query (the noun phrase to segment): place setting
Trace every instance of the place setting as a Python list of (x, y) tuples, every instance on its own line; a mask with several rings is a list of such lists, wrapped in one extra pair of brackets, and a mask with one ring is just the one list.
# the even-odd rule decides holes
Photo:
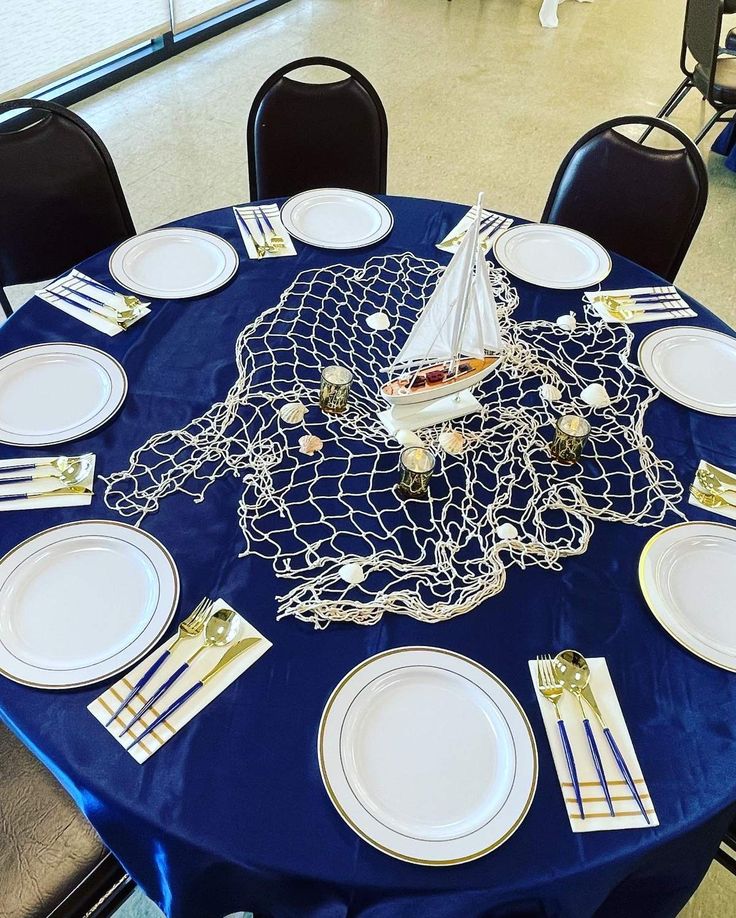
[[(496, 235), (510, 227), (514, 221), (510, 218), (506, 217), (485, 209), (482, 212), (482, 220), (479, 228), (481, 245), (485, 253), (491, 248)], [(452, 253), (456, 252), (466, 233), (473, 227), (477, 213), (477, 209), (475, 205), (467, 211), (456, 225), (452, 227), (442, 240), (437, 244), (437, 248), (443, 251)]]
[(259, 206), (244, 205), (233, 207), (233, 212), (248, 255), (252, 259), (292, 256), (297, 254), (290, 236), (282, 222), (278, 205), (272, 204)]
[(92, 502), (96, 458), (93, 453), (76, 456), (56, 456), (37, 458), (17, 458), (0, 460), (0, 511), (35, 509), (41, 510), (57, 507), (89, 506)]
[(205, 596), (181, 622), (176, 634), (150, 653), (88, 706), (88, 710), (137, 763), (143, 763), (171, 739), (262, 656), (273, 644), (221, 598), (213, 600)]
[(150, 303), (139, 300), (137, 296), (130, 296), (114, 291), (76, 269), (72, 270), (35, 293), (39, 298), (73, 317), (111, 337), (126, 331), (133, 325), (150, 313)]
[(600, 318), (609, 323), (620, 323), (629, 325), (646, 322), (697, 317), (697, 313), (682, 297), (676, 288), (670, 285), (611, 290), (589, 291), (584, 294), (584, 299), (591, 304)]
[(689, 488), (689, 504), (736, 521), (736, 473), (720, 467), (701, 458), (697, 468), (694, 479)]
[(586, 658), (576, 650), (565, 650), (555, 655), (543, 654), (528, 662), (571, 829), (575, 833), (605, 830), (650, 828), (659, 824), (647, 785), (643, 777), (605, 658)]

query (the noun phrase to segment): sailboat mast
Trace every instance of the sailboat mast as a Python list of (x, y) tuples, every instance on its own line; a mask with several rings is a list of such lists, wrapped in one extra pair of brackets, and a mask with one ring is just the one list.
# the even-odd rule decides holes
[(475, 266), (475, 255), (477, 250), (482, 212), (483, 192), (479, 192), (476, 206), (477, 210), (475, 221), (472, 228), (473, 236), (472, 249), (474, 256), (470, 263), (468, 272), (464, 282), (460, 314), (453, 340), (452, 357), (448, 369), (448, 375), (452, 375), (456, 370), (459, 360), (460, 345), (467, 321), (468, 307), (468, 299)]

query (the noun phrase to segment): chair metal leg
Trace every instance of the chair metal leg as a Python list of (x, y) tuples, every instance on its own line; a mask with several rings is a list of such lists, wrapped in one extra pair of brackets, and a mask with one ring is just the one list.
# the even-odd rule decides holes
[[(670, 115), (685, 97), (693, 86), (689, 77), (686, 77), (658, 113), (656, 118), (665, 118)], [(654, 128), (650, 125), (639, 139), (640, 144), (644, 142)]]
[(727, 112), (733, 110), (732, 106), (724, 108), (717, 109), (714, 114), (706, 123), (694, 139), (694, 142), (697, 146), (704, 138), (715, 124), (721, 120), (723, 115)]
[(10, 304), (9, 300), (3, 288), (0, 286), (0, 307), (2, 307), (2, 310), (6, 317), (10, 317), (12, 314), (12, 308)]

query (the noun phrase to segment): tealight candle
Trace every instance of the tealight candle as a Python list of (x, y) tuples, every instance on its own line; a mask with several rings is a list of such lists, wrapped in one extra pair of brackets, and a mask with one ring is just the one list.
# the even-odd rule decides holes
[(347, 404), (350, 387), (353, 379), (353, 373), (347, 368), (340, 366), (329, 366), (322, 371), (320, 389), (320, 407), (328, 415), (338, 415), (344, 412)]
[(400, 473), (398, 487), (401, 494), (406, 497), (415, 498), (423, 498), (427, 496), (430, 482), (436, 459), (432, 451), (424, 447), (407, 447), (400, 453)]
[(590, 425), (586, 419), (577, 415), (569, 414), (559, 418), (556, 424), (555, 436), (551, 445), (552, 456), (558, 461), (565, 464), (572, 464), (579, 461), (585, 444), (590, 434), (591, 429)]

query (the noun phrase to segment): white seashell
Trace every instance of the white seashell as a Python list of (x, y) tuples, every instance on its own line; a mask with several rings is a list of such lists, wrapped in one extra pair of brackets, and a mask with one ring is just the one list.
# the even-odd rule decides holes
[(398, 429), (395, 435), (396, 440), (403, 446), (408, 447), (421, 447), (425, 445), (424, 442), (416, 432), (406, 429)]
[(543, 384), (540, 388), (540, 394), (542, 398), (550, 402), (560, 401), (562, 395), (561, 390), (552, 384)]
[(300, 401), (286, 403), (279, 410), (280, 419), (288, 424), (297, 424), (301, 422), (309, 409)]
[(452, 455), (460, 455), (464, 449), (465, 443), (465, 437), (460, 431), (453, 429), (449, 429), (442, 432), (439, 437), (439, 444), (446, 452)]
[(556, 320), (556, 324), (563, 329), (572, 332), (576, 330), (577, 321), (574, 312), (572, 312), (559, 316)]
[(390, 327), (391, 323), (388, 314), (380, 310), (366, 317), (366, 324), (372, 329), (377, 331), (386, 330)]
[(318, 436), (307, 434), (299, 438), (299, 442), (300, 452), (310, 456), (322, 449), (324, 445), (323, 441)]
[(342, 566), (339, 571), (339, 575), (347, 584), (356, 585), (364, 581), (366, 577), (364, 569), (358, 562), (351, 562)]
[(512, 540), (517, 538), (519, 534), (517, 529), (512, 523), (503, 523), (496, 528), (496, 535), (503, 540)]
[(604, 386), (599, 383), (592, 383), (582, 390), (580, 396), (582, 400), (592, 407), (606, 407), (611, 404), (611, 400)]

